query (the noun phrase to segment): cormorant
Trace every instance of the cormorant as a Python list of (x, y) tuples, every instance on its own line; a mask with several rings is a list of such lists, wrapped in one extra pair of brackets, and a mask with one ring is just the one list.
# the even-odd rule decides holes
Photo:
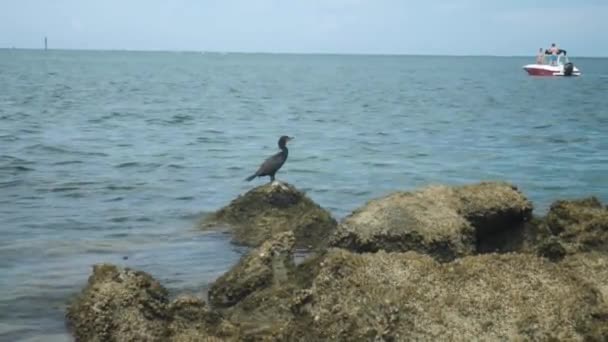
[(278, 145), (281, 151), (265, 160), (254, 174), (245, 179), (248, 181), (252, 181), (255, 177), (269, 176), (271, 182), (275, 180), (275, 176), (276, 172), (280, 169), (287, 159), (288, 155), (288, 150), (285, 143), (295, 138), (287, 136), (281, 136), (278, 141)]

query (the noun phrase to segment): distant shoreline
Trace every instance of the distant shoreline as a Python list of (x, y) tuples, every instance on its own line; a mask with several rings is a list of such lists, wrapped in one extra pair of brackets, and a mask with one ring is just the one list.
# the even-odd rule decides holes
[[(482, 54), (412, 54), (386, 53), (352, 53), (306, 52), (265, 52), (261, 51), (257, 52), (239, 51), (216, 51), (194, 50), (161, 50), (115, 49), (70, 49), (64, 48), (56, 49), (50, 48), (45, 51), (76, 52), (118, 52), (141, 53), (177, 53), (223, 55), (231, 54), (232, 55), (289, 55), (300, 56), (304, 55), (317, 56), (345, 56), (378, 57), (479, 57), (502, 58), (526, 58), (535, 57), (534, 53), (522, 55), (504, 55)], [(40, 51), (45, 52), (44, 48), (27, 48), (5, 47), (0, 47), (0, 51), (10, 51), (14, 50), (23, 51)], [(608, 58), (608, 56), (595, 56), (573, 55), (577, 58), (599, 59)]]

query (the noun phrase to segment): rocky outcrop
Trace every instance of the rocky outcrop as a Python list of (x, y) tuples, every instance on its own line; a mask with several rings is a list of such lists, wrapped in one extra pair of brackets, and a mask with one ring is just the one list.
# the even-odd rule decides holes
[[(247, 200), (237, 198), (219, 217), (250, 217), (260, 231), (273, 235), (247, 254), (230, 270), (214, 282), (209, 289), (209, 305), (197, 297), (181, 296), (170, 302), (166, 290), (148, 274), (110, 265), (96, 265), (87, 286), (68, 309), (67, 317), (77, 341), (390, 341), (429, 340), (608, 341), (608, 285), (607, 209), (596, 198), (555, 202), (545, 218), (531, 218), (532, 205), (517, 189), (505, 183), (480, 183), (461, 187), (433, 186), (418, 191), (396, 193), (372, 201), (345, 219), (331, 238), (331, 248), (321, 248), (301, 263), (293, 262), (299, 234), (295, 229), (280, 230), (278, 224), (264, 228), (264, 218), (256, 215), (269, 215), (269, 222), (302, 222), (288, 210), (303, 213), (309, 209), (288, 209), (296, 190), (284, 185), (266, 185), (251, 191), (262, 191)], [(268, 196), (261, 202), (254, 201), (255, 196)], [(320, 247), (324, 244), (316, 240), (313, 245)], [(246, 205), (260, 206), (250, 211)]]
[(233, 233), (233, 241), (237, 243), (256, 247), (281, 232), (292, 231), (295, 236), (296, 246), (300, 248), (314, 248), (325, 245), (327, 238), (335, 228), (337, 223), (328, 212), (315, 203), (303, 193), (291, 185), (275, 181), (255, 188), (234, 200), (227, 206), (207, 217), (202, 224), (203, 229), (215, 229), (219, 226), (226, 226)]
[(147, 273), (107, 264), (94, 265), (94, 267), (86, 288), (69, 306), (66, 317), (76, 341), (198, 341), (204, 339), (231, 340), (238, 336), (238, 330), (218, 314), (207, 308), (204, 302), (194, 297), (181, 296), (172, 302), (168, 300), (168, 291)]
[(567, 255), (582, 252), (600, 251), (604, 253), (608, 252), (608, 209), (596, 198), (592, 197), (576, 200), (563, 200), (557, 201), (552, 204), (548, 213), (539, 228), (543, 231), (544, 235), (538, 246), (539, 254), (546, 256), (554, 260), (560, 260)]
[(462, 187), (432, 186), (413, 192), (397, 192), (383, 198), (370, 201), (363, 207), (355, 211), (340, 224), (330, 242), (331, 246), (340, 247), (359, 252), (374, 252), (380, 250), (393, 252), (416, 251), (434, 256), (437, 260), (446, 261), (475, 253), (478, 245), (482, 245), (483, 239), (499, 232), (520, 226), (531, 217), (532, 205), (515, 187), (505, 183), (490, 183), (486, 182)]
[(450, 340), (466, 341), (477, 340), (603, 340), (607, 338), (608, 310), (597, 290), (582, 280), (576, 272), (529, 254), (486, 254), (461, 258), (453, 262), (442, 264), (427, 256), (413, 252), (361, 254), (335, 249), (328, 253), (311, 288), (300, 292), (293, 305), (296, 316), (292, 337), (300, 336), (301, 340), (363, 341)]

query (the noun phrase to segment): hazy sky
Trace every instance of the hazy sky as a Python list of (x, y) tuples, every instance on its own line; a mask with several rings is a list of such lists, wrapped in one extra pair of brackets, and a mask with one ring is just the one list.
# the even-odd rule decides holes
[(48, 35), (50, 48), (90, 49), (191, 50), (264, 52), (385, 53), (410, 54), (456, 54), (533, 55), (539, 47), (546, 47), (554, 41), (574, 56), (608, 56), (608, 0), (558, 0), (546, 1), (524, 0), (428, 0), (418, 1), (396, 0), (34, 0), (0, 0), (0, 47), (38, 48), (43, 46), (43, 37)]

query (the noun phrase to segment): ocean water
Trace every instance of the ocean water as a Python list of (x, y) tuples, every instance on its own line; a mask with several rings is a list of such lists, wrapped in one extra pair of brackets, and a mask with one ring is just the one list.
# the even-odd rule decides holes
[(185, 291), (203, 296), (209, 283), (237, 261), (244, 249), (230, 244), (228, 235), (196, 230), (197, 221), (206, 213), (222, 207), (239, 194), (267, 180), (243, 181), (267, 156), (275, 152), (278, 136), (285, 134), (297, 137), (290, 145), (289, 159), (276, 178), (296, 185), (339, 219), (370, 199), (397, 190), (408, 190), (433, 183), (462, 184), (484, 180), (504, 180), (514, 183), (534, 202), (536, 213), (543, 214), (553, 200), (593, 195), (608, 201), (608, 59), (573, 58), (584, 75), (578, 78), (533, 78), (520, 68), (535, 58), (300, 55), (0, 50), (0, 309), (0, 341), (69, 341), (63, 317), (67, 301), (82, 289), (94, 263), (109, 262), (150, 272), (174, 293)]

